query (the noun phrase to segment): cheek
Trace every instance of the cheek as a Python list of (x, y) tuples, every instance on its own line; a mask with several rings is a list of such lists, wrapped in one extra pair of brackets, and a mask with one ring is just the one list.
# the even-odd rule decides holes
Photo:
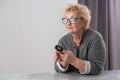
[(80, 27), (80, 25), (75, 24), (74, 26), (73, 24), (73, 29), (79, 29)]
[(76, 29), (78, 29), (78, 30), (83, 28), (82, 24), (77, 24), (73, 27)]

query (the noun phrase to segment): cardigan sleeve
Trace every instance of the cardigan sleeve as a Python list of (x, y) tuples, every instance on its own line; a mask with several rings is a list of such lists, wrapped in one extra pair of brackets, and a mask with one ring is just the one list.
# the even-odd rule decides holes
[(102, 69), (103, 69), (105, 60), (106, 51), (106, 47), (103, 39), (102, 36), (98, 35), (96, 37), (95, 35), (93, 39), (92, 37), (92, 39), (89, 46), (88, 53), (88, 61), (90, 61), (91, 66), (91, 70), (89, 74), (99, 74)]

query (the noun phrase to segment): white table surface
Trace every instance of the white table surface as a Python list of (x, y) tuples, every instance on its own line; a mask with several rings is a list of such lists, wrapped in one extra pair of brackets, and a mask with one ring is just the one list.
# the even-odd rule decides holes
[(104, 71), (102, 72), (98, 75), (82, 75), (78, 73), (55, 73), (57, 72), (51, 73), (40, 73), (26, 74), (0, 74), (0, 80), (120, 80), (120, 70), (111, 70), (109, 71)]

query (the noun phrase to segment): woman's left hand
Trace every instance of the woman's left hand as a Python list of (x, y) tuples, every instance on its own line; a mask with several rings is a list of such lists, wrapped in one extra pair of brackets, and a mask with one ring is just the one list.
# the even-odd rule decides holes
[(61, 61), (66, 64), (70, 64), (74, 63), (74, 62), (77, 58), (73, 53), (72, 51), (68, 50), (64, 50), (63, 49), (62, 54), (60, 54), (62, 60)]

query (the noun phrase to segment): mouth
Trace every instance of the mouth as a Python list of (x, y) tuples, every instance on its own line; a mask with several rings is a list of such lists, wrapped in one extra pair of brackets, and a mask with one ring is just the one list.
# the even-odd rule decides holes
[(72, 29), (74, 27), (65, 27), (68, 29)]

